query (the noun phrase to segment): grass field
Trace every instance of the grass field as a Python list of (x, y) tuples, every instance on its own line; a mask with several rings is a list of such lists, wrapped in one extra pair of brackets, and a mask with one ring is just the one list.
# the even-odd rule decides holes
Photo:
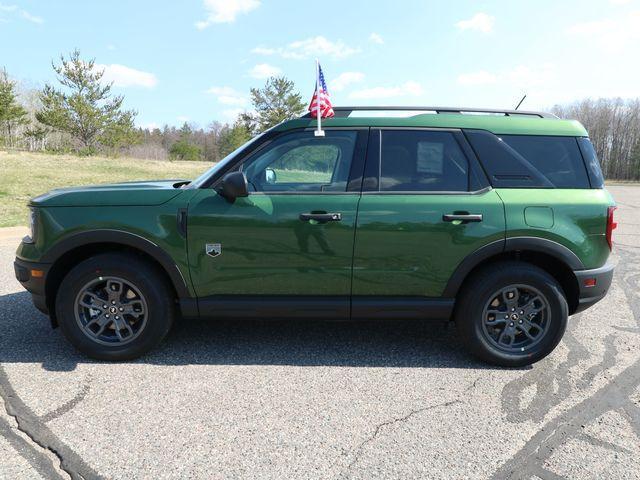
[(0, 202), (2, 209), (0, 216), (0, 227), (26, 225), (28, 213), (26, 206), (29, 199), (52, 189), (61, 187), (138, 180), (161, 179), (194, 178), (211, 166), (205, 162), (179, 162), (144, 160), (127, 158), (79, 157), (67, 155), (51, 155), (25, 152), (13, 153), (0, 152)]

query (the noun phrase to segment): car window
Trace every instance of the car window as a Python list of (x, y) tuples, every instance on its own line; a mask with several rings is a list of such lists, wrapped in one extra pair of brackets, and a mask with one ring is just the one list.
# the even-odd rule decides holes
[(357, 131), (327, 130), (324, 137), (316, 137), (312, 131), (296, 132), (280, 136), (264, 149), (248, 159), (241, 167), (247, 177), (250, 189), (259, 192), (287, 192), (292, 191), (309, 192), (346, 191), (348, 177), (354, 152), (357, 135)]
[(590, 179), (593, 188), (604, 188), (604, 178), (595, 149), (588, 137), (578, 137), (578, 143), (586, 164)]
[(528, 135), (496, 135), (490, 132), (481, 130), (465, 130), (466, 135), (488, 174), (494, 187), (501, 188), (591, 188), (584, 162), (575, 137)]
[(557, 188), (590, 188), (587, 172), (575, 137), (514, 135), (500, 135), (499, 138), (521, 155)]
[(468, 161), (452, 133), (446, 132), (411, 130), (383, 130), (381, 141), (380, 180), (380, 191), (467, 191), (469, 184), (469, 166)]

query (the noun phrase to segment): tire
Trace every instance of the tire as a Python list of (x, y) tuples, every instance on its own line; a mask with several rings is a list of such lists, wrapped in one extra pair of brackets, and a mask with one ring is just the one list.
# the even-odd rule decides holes
[(165, 337), (171, 328), (175, 315), (174, 295), (163, 274), (157, 267), (133, 255), (117, 253), (105, 253), (88, 258), (77, 265), (65, 276), (57, 292), (55, 309), (59, 325), (64, 335), (79, 351), (92, 358), (100, 360), (119, 361), (135, 359), (156, 347)]
[(562, 288), (554, 278), (542, 269), (524, 262), (507, 261), (489, 264), (466, 281), (459, 295), (454, 314), (454, 318), (462, 341), (471, 353), (487, 363), (507, 367), (519, 367), (532, 364), (544, 358), (555, 349), (565, 332), (568, 318), (568, 305)]

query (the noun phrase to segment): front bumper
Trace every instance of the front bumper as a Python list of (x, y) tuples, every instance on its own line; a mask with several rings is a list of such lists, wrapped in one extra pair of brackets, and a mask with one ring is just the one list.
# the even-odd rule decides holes
[(22, 285), (32, 296), (34, 305), (42, 312), (49, 315), (46, 299), (45, 287), (47, 274), (51, 265), (43, 263), (31, 262), (16, 258), (14, 262), (14, 269), (16, 278)]
[[(614, 266), (608, 263), (601, 267), (596, 269), (574, 271), (579, 287), (579, 303), (574, 313), (578, 313), (592, 306), (603, 298), (607, 293), (612, 282)], [(586, 285), (589, 284), (593, 283), (592, 287)]]

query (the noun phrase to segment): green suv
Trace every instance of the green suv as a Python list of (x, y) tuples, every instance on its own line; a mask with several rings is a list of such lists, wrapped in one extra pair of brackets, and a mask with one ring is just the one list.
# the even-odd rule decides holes
[[(535, 112), (421, 107), (336, 107), (336, 117), (323, 122), (324, 136), (315, 134), (316, 120), (306, 117), (286, 121), (248, 142), (195, 180), (151, 181), (54, 190), (30, 201), (32, 232), (18, 247), (15, 276), (32, 295), (36, 307), (47, 314), (74, 346), (91, 357), (108, 360), (133, 359), (159, 344), (177, 317), (233, 318), (403, 319), (453, 319), (461, 339), (471, 352), (489, 363), (517, 367), (538, 361), (551, 352), (562, 338), (569, 317), (602, 299), (610, 285), (614, 268), (607, 262), (612, 246), (614, 200), (603, 186), (602, 173), (585, 129), (578, 123)], [(403, 118), (395, 110), (410, 111)]]

